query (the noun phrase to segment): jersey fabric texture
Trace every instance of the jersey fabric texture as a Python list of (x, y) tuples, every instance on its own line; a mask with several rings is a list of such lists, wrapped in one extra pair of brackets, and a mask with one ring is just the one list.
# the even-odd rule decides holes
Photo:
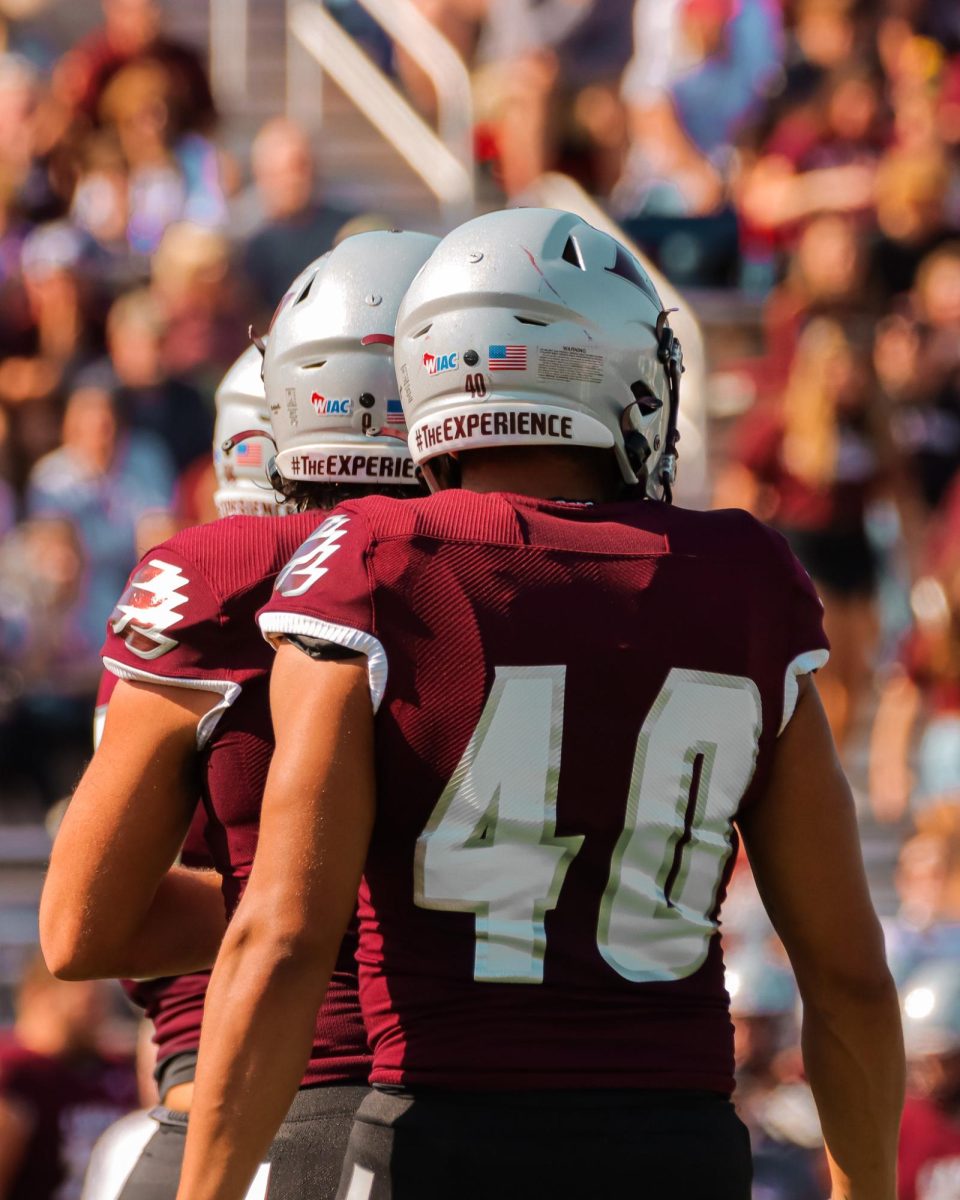
[(452, 491), (401, 503), (378, 497), (343, 504), (322, 523), (278, 577), (272, 601), (258, 617), (265, 635), (331, 642), (365, 652), (376, 716), (377, 814), (360, 896), (360, 995), (374, 1053), (374, 1084), (480, 1089), (681, 1088), (730, 1093), (733, 1085), (733, 1052), (717, 917), (736, 851), (735, 815), (762, 798), (778, 734), (793, 713), (800, 674), (816, 669), (828, 657), (819, 599), (783, 540), (740, 510), (699, 514), (648, 501), (596, 506)]
[[(234, 911), (249, 875), (256, 846), (262, 795), (273, 746), (268, 690), (272, 653), (255, 631), (254, 614), (269, 596), (277, 570), (320, 518), (316, 514), (278, 518), (236, 516), (186, 530), (147, 553), (131, 576), (129, 585), (111, 616), (102, 653), (105, 667), (118, 678), (189, 687), (212, 692), (218, 700), (198, 725), (206, 840), (212, 861), (222, 875), (227, 913)], [(354, 950), (357, 936), (352, 930), (345, 940), (326, 1001), (318, 1017), (314, 1049), (302, 1085), (366, 1081), (370, 1056), (359, 1008)]]

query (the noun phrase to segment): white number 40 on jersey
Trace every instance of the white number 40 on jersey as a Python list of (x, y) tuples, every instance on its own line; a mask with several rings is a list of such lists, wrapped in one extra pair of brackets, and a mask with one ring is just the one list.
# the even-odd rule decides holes
[[(711, 917), (722, 872), (731, 850), (730, 824), (754, 770), (761, 727), (761, 700), (755, 683), (747, 678), (676, 669), (671, 671), (640, 729), (626, 804), (625, 823), (613, 855), (597, 928), (598, 951), (622, 977), (638, 982), (667, 981), (689, 976), (703, 964), (715, 926)], [(544, 914), (556, 907), (565, 876), (584, 838), (556, 835), (556, 805), (562, 738), (565, 667), (497, 667), (494, 683), (474, 733), (416, 845), (415, 902), (425, 908), (476, 914), (475, 980), (508, 983), (542, 983), (546, 942)]]

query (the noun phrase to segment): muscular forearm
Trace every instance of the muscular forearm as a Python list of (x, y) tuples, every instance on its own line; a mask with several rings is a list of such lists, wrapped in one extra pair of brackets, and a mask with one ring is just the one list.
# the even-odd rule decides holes
[(904, 1062), (898, 1003), (894, 983), (888, 978), (873, 988), (832, 998), (805, 996), (803, 1046), (805, 1067), (814, 1093), (831, 1162), (834, 1200), (896, 1200), (896, 1151), (904, 1088)]
[(323, 961), (269, 927), (269, 916), (262, 922), (249, 922), (241, 909), (226, 937), (208, 989), (193, 1104), (178, 1200), (241, 1200), (299, 1086), (311, 1050), (316, 1018), (333, 966), (335, 950)]
[(54, 908), (49, 907), (42, 922), (42, 944), (49, 968), (59, 977), (67, 979), (111, 978), (153, 978), (201, 970), (213, 965), (226, 925), (220, 876), (214, 872), (175, 867), (164, 875), (145, 913), (108, 912), (92, 902), (84, 909), (79, 922), (72, 913), (68, 919), (58, 920)]
[(123, 958), (124, 971), (110, 971), (109, 977), (141, 978), (185, 974), (213, 966), (227, 925), (221, 886), (221, 876), (215, 872), (176, 867), (171, 869), (162, 880), (150, 906), (136, 930), (118, 956)]

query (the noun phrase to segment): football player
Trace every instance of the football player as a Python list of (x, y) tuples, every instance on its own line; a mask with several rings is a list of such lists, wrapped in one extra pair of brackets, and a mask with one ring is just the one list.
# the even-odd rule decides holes
[[(267, 686), (271, 655), (252, 618), (268, 597), (277, 570), (319, 520), (305, 512), (278, 519), (239, 516), (183, 532), (144, 556), (110, 621), (103, 663), (119, 680), (109, 705), (100, 747), (77, 790), (55, 845), (41, 909), (43, 950), (61, 975), (122, 974), (138, 977), (189, 972), (211, 964), (224, 927), (246, 884), (257, 839), (261, 793), (272, 748)], [(289, 503), (332, 507), (338, 499), (381, 487), (400, 498), (420, 490), (405, 438), (392, 361), (395, 316), (406, 287), (437, 241), (421, 234), (376, 232), (348, 239), (306, 273), (278, 312), (269, 335), (281, 368), (266, 395), (287, 425), (276, 456), (294, 483), (281, 483)], [(333, 1196), (354, 1110), (365, 1092), (370, 1053), (359, 1013), (353, 930), (342, 943), (333, 982), (308, 1039), (300, 1092), (270, 1152), (269, 1196)], [(205, 874), (171, 867), (194, 811), (201, 791), (208, 819), (206, 838), (217, 871)], [(257, 1081), (247, 1079), (242, 1090), (255, 1098)]]
[[(160, 1105), (149, 1112), (131, 1113), (105, 1132), (93, 1149), (84, 1183), (84, 1200), (169, 1200), (176, 1191), (192, 1094), (208, 971), (166, 978), (121, 982), (128, 996), (153, 1024), (157, 1063), (155, 1073)], [(253, 439), (270, 435), (269, 414), (261, 376), (262, 354), (251, 345), (226, 373), (217, 390), (213, 456), (217, 485), (214, 500), (218, 515), (278, 515), (283, 507), (266, 474), (267, 453)], [(178, 858), (182, 866), (205, 870), (216, 869), (205, 839), (206, 810), (198, 803)], [(119, 679), (107, 669), (101, 678), (94, 723), (94, 746), (99, 744), (109, 702)], [(247, 1200), (259, 1200), (264, 1186), (253, 1185)]]
[(340, 1185), (339, 1200), (515, 1200), (626, 1196), (745, 1200), (750, 1196), (750, 1143), (731, 1106), (733, 1050), (717, 920), (739, 830), (804, 996), (806, 1063), (831, 1154), (836, 1200), (892, 1200), (903, 1068), (897, 1001), (862, 870), (855, 815), (810, 675), (828, 658), (818, 599), (784, 541), (742, 511), (703, 513), (672, 508), (680, 351), (650, 279), (623, 246), (568, 213), (531, 209), (489, 214), (448, 235), (412, 284), (398, 319), (396, 358), (412, 453), (438, 492), (406, 504), (374, 497), (341, 505), (290, 560), (259, 623), (279, 648), (270, 686), (277, 748), (267, 784), (257, 861), (213, 972), (180, 1200), (228, 1200), (239, 1195), (299, 1082), (309, 1030), (359, 885), (361, 999), (373, 1050), (373, 1091), (360, 1107)]

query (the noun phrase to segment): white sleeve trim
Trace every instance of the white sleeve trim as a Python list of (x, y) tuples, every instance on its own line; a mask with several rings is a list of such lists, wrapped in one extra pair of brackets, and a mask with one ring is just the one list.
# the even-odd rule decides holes
[(198, 751), (204, 749), (212, 736), (221, 717), (237, 699), (241, 691), (241, 685), (233, 681), (210, 679), (196, 679), (162, 676), (137, 667), (129, 666), (109, 657), (104, 657), (102, 661), (105, 667), (121, 680), (141, 682), (215, 693), (221, 697), (220, 701), (201, 717), (198, 723), (196, 734)]
[(354, 628), (335, 624), (303, 614), (270, 611), (260, 614), (259, 623), (265, 639), (275, 648), (284, 635), (300, 635), (314, 638), (321, 642), (333, 643), (364, 654), (367, 658), (368, 678), (374, 714), (378, 711), (386, 690), (388, 671), (387, 657), (383, 645), (372, 635)]
[(785, 674), (783, 716), (777, 736), (781, 735), (794, 714), (799, 692), (799, 676), (812, 673), (822, 668), (829, 659), (829, 651), (824, 648), (805, 652), (794, 658), (788, 666)]

